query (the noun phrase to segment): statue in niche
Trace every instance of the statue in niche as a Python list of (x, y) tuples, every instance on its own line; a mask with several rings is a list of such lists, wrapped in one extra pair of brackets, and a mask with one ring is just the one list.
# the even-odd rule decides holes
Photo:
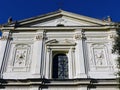
[(96, 65), (104, 65), (105, 63), (105, 59), (104, 50), (102, 49), (100, 50), (94, 50), (95, 57)]

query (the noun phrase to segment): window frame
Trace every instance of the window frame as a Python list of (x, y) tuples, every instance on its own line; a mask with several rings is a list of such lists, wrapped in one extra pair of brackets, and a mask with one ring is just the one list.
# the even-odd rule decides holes
[(46, 47), (47, 50), (46, 55), (46, 69), (45, 73), (46, 71), (45, 77), (49, 79), (53, 79), (52, 76), (52, 70), (53, 60), (53, 56), (58, 53), (65, 53), (68, 58), (68, 72), (69, 70), (68, 76), (69, 74), (68, 79), (70, 79), (74, 78), (76, 72), (75, 67), (75, 45), (77, 44), (73, 43), (75, 44), (71, 43), (73, 44), (48, 44), (46, 45), (47, 49)]

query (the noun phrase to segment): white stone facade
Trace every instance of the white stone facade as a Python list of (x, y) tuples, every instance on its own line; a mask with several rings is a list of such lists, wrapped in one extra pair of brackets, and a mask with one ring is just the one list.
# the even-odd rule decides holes
[[(0, 42), (0, 71), (1, 85), (0, 90), (117, 90), (116, 74), (117, 70), (116, 65), (116, 55), (112, 54), (112, 47), (114, 43), (114, 37), (116, 36), (116, 32), (117, 28), (116, 29), (115, 23), (107, 21), (103, 21), (88, 17), (75, 14), (61, 10), (33, 18), (32, 18), (5, 25), (0, 28), (2, 31), (2, 36)], [(53, 58), (58, 54), (63, 54), (67, 56), (68, 60), (68, 64), (67, 68), (68, 78), (66, 79), (53, 78)]]

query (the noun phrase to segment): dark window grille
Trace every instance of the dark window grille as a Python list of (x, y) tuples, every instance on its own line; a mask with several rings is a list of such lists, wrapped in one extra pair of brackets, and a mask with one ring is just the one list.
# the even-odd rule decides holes
[(52, 77), (58, 79), (68, 79), (68, 57), (64, 54), (58, 54), (54, 56), (53, 59), (53, 72)]

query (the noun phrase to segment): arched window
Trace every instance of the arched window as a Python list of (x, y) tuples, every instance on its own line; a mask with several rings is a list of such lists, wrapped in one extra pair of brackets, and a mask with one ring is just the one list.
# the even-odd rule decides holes
[(68, 56), (67, 58), (66, 54), (56, 54), (53, 58), (53, 65), (52, 78), (61, 79), (67, 79), (68, 77)]

